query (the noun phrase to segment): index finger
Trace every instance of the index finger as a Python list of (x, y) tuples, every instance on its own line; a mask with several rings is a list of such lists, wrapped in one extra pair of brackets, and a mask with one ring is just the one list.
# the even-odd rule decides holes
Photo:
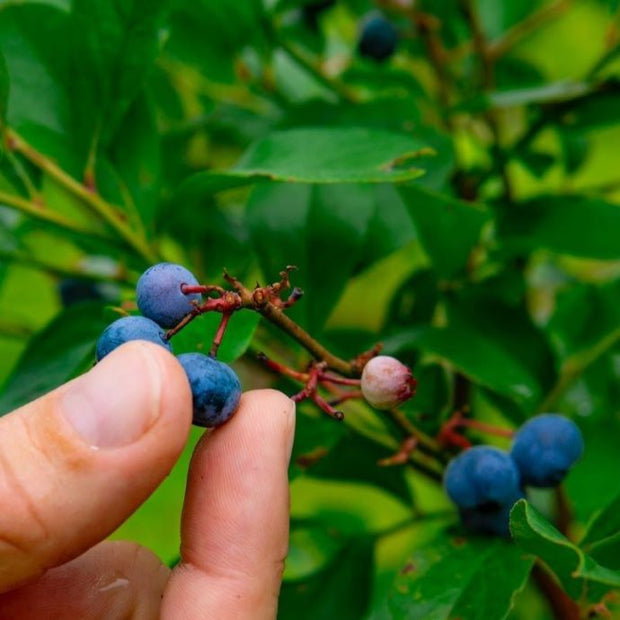
[(289, 501), (287, 472), (294, 435), (294, 402), (275, 390), (259, 390), (244, 394), (238, 411), (230, 421), (200, 441), (191, 463), (182, 523), (181, 564), (174, 570), (164, 597), (162, 619), (240, 618), (258, 620), (276, 618), (277, 600), (288, 543)]

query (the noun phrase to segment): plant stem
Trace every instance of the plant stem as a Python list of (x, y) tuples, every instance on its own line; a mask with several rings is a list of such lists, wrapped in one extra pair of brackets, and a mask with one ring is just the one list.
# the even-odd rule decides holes
[(555, 619), (558, 620), (581, 620), (579, 607), (562, 589), (548, 572), (537, 562), (532, 571), (532, 577), (538, 588), (547, 601)]
[(7, 338), (22, 339), (29, 339), (35, 331), (30, 326), (12, 321), (7, 319), (0, 319), (0, 336)]
[(8, 143), (11, 148), (19, 152), (30, 161), (46, 173), (83, 202), (118, 234), (128, 246), (149, 263), (157, 262), (157, 255), (144, 238), (137, 236), (128, 224), (121, 217), (122, 210), (105, 201), (99, 194), (94, 193), (77, 181), (63, 170), (55, 163), (30, 145), (13, 130), (7, 129), (6, 134)]
[(14, 209), (30, 217), (78, 234), (102, 239), (109, 242), (114, 242), (114, 240), (108, 238), (92, 230), (87, 229), (62, 215), (33, 202), (15, 195), (0, 191), (0, 204)]
[(617, 344), (620, 340), (620, 328), (617, 328), (605, 336), (590, 349), (576, 353), (565, 360), (561, 367), (558, 379), (538, 408), (539, 413), (549, 412), (556, 406), (559, 400), (576, 380), (595, 362)]
[(488, 55), (495, 61), (512, 49), (521, 39), (540, 28), (544, 23), (561, 15), (569, 9), (573, 0), (558, 0), (555, 2), (544, 6), (515, 25), (499, 38), (489, 43), (488, 48)]
[(49, 263), (42, 259), (23, 252), (11, 252), (0, 249), (0, 260), (10, 262), (15, 262), (24, 265), (34, 267), (46, 273), (63, 278), (78, 278), (86, 281), (103, 282), (112, 282), (127, 283), (128, 279), (125, 273), (118, 272), (112, 275), (104, 275), (87, 271), (74, 267)]
[[(271, 303), (267, 303), (256, 310), (270, 322), (284, 331), (300, 344), (317, 359), (326, 362), (329, 368), (339, 373), (348, 377), (355, 377), (356, 374), (352, 363), (344, 360), (334, 355), (316, 340), (307, 332)], [(253, 307), (254, 301), (249, 306), (244, 302), (244, 307)]]
[[(472, 33), (474, 49), (479, 58), (481, 73), (481, 81), (484, 91), (489, 92), (495, 89), (495, 77), (494, 58), (489, 52), (489, 46), (478, 15), (476, 8), (471, 0), (461, 0), (461, 6)], [(502, 182), (505, 201), (511, 201), (514, 194), (503, 156), (501, 145), (502, 138), (500, 121), (496, 110), (489, 109), (484, 112), (484, 118), (491, 132), (493, 138), (492, 151), (493, 159), (498, 162), (500, 175)]]
[(322, 85), (337, 96), (341, 100), (352, 102), (358, 101), (359, 97), (345, 84), (335, 77), (329, 77), (323, 72), (318, 63), (314, 61), (303, 51), (289, 41), (286, 40), (277, 33), (274, 28), (272, 31), (277, 44), (293, 61), (304, 69), (309, 73)]

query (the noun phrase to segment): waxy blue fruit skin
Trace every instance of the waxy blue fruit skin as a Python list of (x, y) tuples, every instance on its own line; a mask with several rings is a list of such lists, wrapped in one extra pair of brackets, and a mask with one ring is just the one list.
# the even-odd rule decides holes
[(515, 502), (524, 497), (518, 469), (509, 454), (497, 448), (489, 446), (476, 446), (465, 451), (453, 459), (449, 464), (444, 477), (444, 484), (447, 494), (458, 507), (462, 522), (467, 529), (480, 533), (508, 537), (509, 533), (509, 517), (510, 511)]
[(521, 491), (519, 472), (514, 462), (508, 454), (497, 448), (489, 446), (476, 446), (465, 451), (453, 459), (449, 464), (444, 477), (444, 485), (449, 496), (461, 509), (477, 508), (495, 504), (505, 504), (513, 500)]
[(170, 342), (165, 339), (165, 333), (163, 329), (153, 321), (145, 317), (139, 316), (128, 316), (116, 320), (105, 329), (96, 344), (96, 360), (100, 360), (116, 348), (127, 342), (134, 340), (143, 340), (155, 343), (163, 347), (172, 353), (172, 347)]
[(165, 328), (172, 328), (193, 309), (193, 302), (200, 302), (202, 296), (196, 293), (190, 294), (185, 294), (180, 290), (183, 284), (193, 286), (198, 285), (198, 281), (192, 273), (181, 265), (170, 263), (159, 263), (146, 270), (139, 279), (136, 289), (138, 307), (141, 313)]
[(544, 488), (557, 486), (564, 478), (568, 471), (581, 456), (584, 448), (583, 438), (577, 425), (569, 419), (559, 414), (542, 414), (527, 421), (516, 433), (511, 450), (511, 454), (520, 471), (522, 480), (525, 485)]
[(363, 24), (358, 45), (359, 52), (362, 56), (367, 57), (379, 62), (383, 62), (393, 55), (396, 50), (398, 42), (398, 33), (394, 25), (388, 20), (381, 16), (374, 16), (367, 19)]
[(204, 427), (216, 427), (227, 421), (235, 412), (238, 407), (241, 395), (241, 385), (236, 373), (227, 365), (201, 353), (188, 353), (177, 356), (179, 361), (183, 367), (189, 379), (193, 400), (193, 424)]

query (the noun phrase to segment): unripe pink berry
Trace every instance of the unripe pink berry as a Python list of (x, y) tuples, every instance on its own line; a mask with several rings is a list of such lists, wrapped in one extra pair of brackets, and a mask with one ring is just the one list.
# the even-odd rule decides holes
[(392, 409), (413, 396), (418, 382), (412, 375), (411, 370), (394, 357), (388, 356), (378, 356), (371, 359), (364, 367), (361, 379), (361, 390), (366, 401), (377, 409), (386, 410)]

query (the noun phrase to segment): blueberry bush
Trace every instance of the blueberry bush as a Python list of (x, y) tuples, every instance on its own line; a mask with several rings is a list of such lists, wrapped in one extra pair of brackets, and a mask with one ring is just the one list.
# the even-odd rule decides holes
[[(620, 176), (620, 3), (616, 0), (125, 0), (0, 0), (0, 414), (11, 410), (76, 376), (127, 339), (146, 338), (173, 349), (190, 377), (198, 426), (218, 425), (234, 414), (240, 390), (274, 385), (298, 401), (296, 441), (289, 473), (292, 498), (290, 548), (280, 599), (281, 620), (520, 620), (620, 618), (620, 453)], [(189, 455), (203, 429), (196, 428), (181, 460), (164, 484), (114, 536), (138, 540), (173, 564), (178, 555), (180, 509)]]

